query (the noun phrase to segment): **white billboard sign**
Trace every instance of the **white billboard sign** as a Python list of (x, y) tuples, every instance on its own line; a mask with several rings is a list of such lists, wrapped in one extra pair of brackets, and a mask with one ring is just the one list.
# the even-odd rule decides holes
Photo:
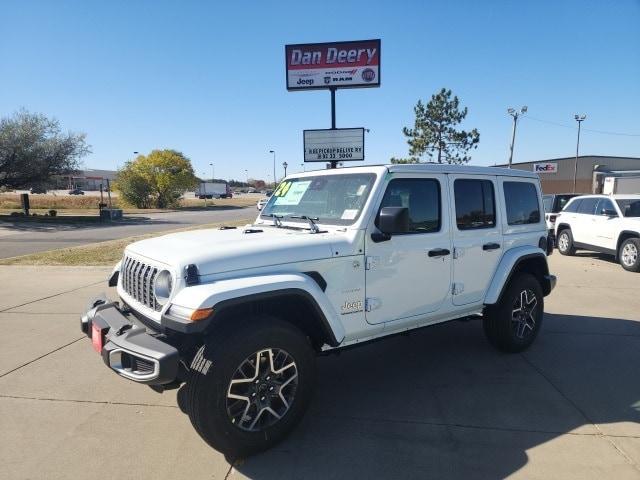
[(544, 163), (535, 163), (533, 166), (533, 171), (536, 173), (554, 173), (554, 174), (558, 172), (558, 167), (557, 163), (551, 162), (546, 162)]
[(360, 161), (364, 160), (364, 128), (342, 128), (338, 129), (303, 130), (304, 158), (304, 162), (349, 161)]

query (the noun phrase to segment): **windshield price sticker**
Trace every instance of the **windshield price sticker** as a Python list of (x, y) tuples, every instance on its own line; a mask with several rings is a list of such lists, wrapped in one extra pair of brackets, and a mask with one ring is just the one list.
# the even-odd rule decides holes
[(286, 182), (280, 185), (274, 194), (277, 197), (274, 205), (298, 205), (311, 184), (311, 181), (301, 181), (299, 182)]

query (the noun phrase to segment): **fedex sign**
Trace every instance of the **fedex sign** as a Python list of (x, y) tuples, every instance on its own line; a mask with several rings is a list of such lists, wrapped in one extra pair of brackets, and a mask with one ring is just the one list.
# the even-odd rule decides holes
[(536, 173), (557, 173), (558, 170), (557, 163), (554, 163), (546, 162), (544, 163), (535, 163), (533, 166), (533, 171)]

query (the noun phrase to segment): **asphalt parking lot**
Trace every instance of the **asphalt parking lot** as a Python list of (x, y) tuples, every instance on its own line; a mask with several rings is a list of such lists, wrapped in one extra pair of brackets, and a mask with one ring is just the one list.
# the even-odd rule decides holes
[(535, 345), (524, 354), (506, 355), (494, 351), (485, 340), (479, 322), (453, 322), (331, 356), (318, 359), (318, 383), (311, 409), (295, 432), (277, 448), (253, 458), (233, 462), (208, 447), (193, 430), (187, 417), (176, 407), (176, 391), (161, 394), (122, 379), (106, 369), (79, 330), (78, 316), (90, 296), (106, 289), (105, 278), (109, 268), (0, 267), (0, 322), (3, 327), (0, 339), (0, 478), (188, 478), (192, 479), (353, 478), (540, 478), (613, 479), (640, 478), (640, 275), (628, 273), (606, 258), (590, 254), (569, 258), (554, 254), (549, 263), (559, 278), (557, 289), (547, 299), (545, 325)]

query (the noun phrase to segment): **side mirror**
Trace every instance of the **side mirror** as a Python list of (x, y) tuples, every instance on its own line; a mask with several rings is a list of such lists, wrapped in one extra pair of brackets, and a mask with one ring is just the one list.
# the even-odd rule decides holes
[(378, 227), (383, 234), (391, 235), (401, 233), (405, 233), (409, 231), (409, 219), (408, 208), (404, 207), (385, 207), (380, 210)]
[(612, 209), (603, 209), (601, 214), (609, 217), (617, 217), (618, 215), (616, 211)]

